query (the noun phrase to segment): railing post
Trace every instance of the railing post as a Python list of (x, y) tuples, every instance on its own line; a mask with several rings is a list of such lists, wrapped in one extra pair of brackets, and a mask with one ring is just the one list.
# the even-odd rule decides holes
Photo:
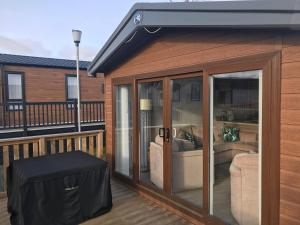
[(4, 178), (3, 186), (5, 192), (7, 189), (7, 169), (9, 165), (9, 149), (7, 145), (4, 145), (3, 148), (3, 177), (4, 175), (3, 180)]
[(104, 144), (103, 137), (104, 139), (103, 131), (99, 131), (98, 135), (97, 136), (97, 140), (96, 145), (97, 143), (96, 157), (101, 158), (102, 158), (103, 154), (103, 142)]
[(24, 137), (25, 136), (29, 135), (28, 134), (27, 119), (27, 112), (26, 107), (27, 105), (25, 100), (23, 100), (22, 105), (23, 122)]
[(39, 155), (44, 156), (42, 155), (46, 155), (46, 139), (43, 137), (39, 139)]
[(2, 103), (3, 107), (2, 106), (3, 114), (3, 127), (6, 128), (6, 112), (5, 114), (6, 110), (6, 103)]
[(76, 124), (74, 124), (76, 128), (76, 131), (79, 131), (78, 122), (78, 116), (77, 112), (78, 108), (78, 101), (76, 100), (74, 100), (74, 112), (73, 110), (74, 116), (74, 123)]

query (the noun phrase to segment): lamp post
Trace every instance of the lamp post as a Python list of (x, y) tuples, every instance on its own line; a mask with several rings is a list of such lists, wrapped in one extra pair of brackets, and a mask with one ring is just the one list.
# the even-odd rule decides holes
[[(80, 98), (80, 84), (79, 67), (79, 45), (81, 38), (81, 34), (83, 33), (79, 30), (72, 30), (73, 39), (76, 47), (76, 63), (77, 81), (77, 114), (78, 128), (78, 132), (81, 132), (81, 119)], [(82, 149), (82, 141), (80, 136), (79, 138), (79, 147), (81, 151)]]

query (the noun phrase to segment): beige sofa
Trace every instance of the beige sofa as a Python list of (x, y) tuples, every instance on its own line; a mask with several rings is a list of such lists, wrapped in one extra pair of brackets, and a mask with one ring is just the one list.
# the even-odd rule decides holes
[[(243, 153), (257, 152), (258, 140), (258, 133), (257, 135), (258, 128), (258, 124), (251, 124), (235, 123), (220, 121), (214, 121), (214, 161), (216, 165), (227, 163), (231, 163), (235, 155)], [(239, 132), (240, 140), (237, 142), (224, 142), (222, 138), (221, 129), (225, 127), (235, 127), (241, 130)]]
[[(203, 186), (203, 150), (195, 150), (193, 144), (187, 140), (183, 140), (175, 139), (172, 144), (173, 154), (172, 152), (173, 172), (173, 191), (175, 192), (200, 188)], [(162, 140), (158, 137), (156, 137), (155, 142), (150, 142), (150, 176), (151, 182), (161, 189), (163, 188), (163, 144)], [(186, 149), (183, 151), (178, 151), (183, 149), (182, 148)]]
[(259, 213), (258, 184), (258, 154), (255, 153), (253, 154), (242, 153), (235, 156), (230, 167), (231, 183), (231, 210), (234, 217), (240, 225), (259, 225)]

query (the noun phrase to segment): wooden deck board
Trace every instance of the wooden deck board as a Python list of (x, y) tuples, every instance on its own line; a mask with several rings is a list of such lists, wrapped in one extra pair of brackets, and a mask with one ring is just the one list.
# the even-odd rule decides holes
[[(118, 181), (112, 180), (113, 209), (108, 213), (101, 216), (93, 219), (81, 224), (82, 225), (132, 225), (136, 224), (141, 225), (150, 225), (154, 224), (159, 225), (187, 225), (191, 223), (181, 218), (169, 211), (160, 207), (156, 204), (142, 197), (137, 193), (132, 190)], [(7, 212), (7, 199), (3, 197), (0, 201), (0, 225), (9, 225), (9, 215)]]

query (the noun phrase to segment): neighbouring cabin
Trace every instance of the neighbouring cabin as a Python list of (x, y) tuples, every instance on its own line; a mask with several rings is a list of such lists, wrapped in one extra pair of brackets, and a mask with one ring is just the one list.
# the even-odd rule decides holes
[[(0, 99), (0, 130), (6, 133), (7, 131), (14, 132), (21, 129), (20, 135), (43, 134), (32, 130), (37, 130), (53, 127), (72, 126), (72, 132), (77, 122), (77, 89), (76, 64), (74, 60), (57, 59), (3, 54), (0, 54), (0, 78), (1, 82)], [(104, 122), (104, 80), (102, 74), (99, 74), (95, 77), (89, 77), (87, 73), (87, 68), (90, 62), (86, 61), (80, 61), (80, 83), (81, 105), (81, 119), (84, 124), (94, 125), (97, 124), (97, 130), (99, 124)], [(7, 139), (10, 136), (3, 134)]]
[[(280, 13), (271, 22), (265, 12), (273, 14), (276, 7), (290, 12), (296, 9), (289, 4), (285, 7), (280, 3), (274, 3), (274, 8), (265, 3), (240, 3), (226, 3), (138, 4), (134, 6), (112, 37), (96, 57), (90, 68), (90, 72), (105, 72), (105, 82), (106, 153), (113, 175), (131, 184), (146, 196), (195, 223), (203, 224), (264, 225), (274, 224), (289, 225), (300, 224), (300, 175), (300, 141), (300, 32), (289, 27), (288, 23), (281, 25), (275, 24), (282, 20)], [(260, 21), (252, 20), (251, 13), (266, 17)], [(210, 14), (220, 18), (209, 23)], [(197, 20), (192, 18), (203, 18), (203, 21)], [(292, 21), (300, 25), (300, 21)]]

